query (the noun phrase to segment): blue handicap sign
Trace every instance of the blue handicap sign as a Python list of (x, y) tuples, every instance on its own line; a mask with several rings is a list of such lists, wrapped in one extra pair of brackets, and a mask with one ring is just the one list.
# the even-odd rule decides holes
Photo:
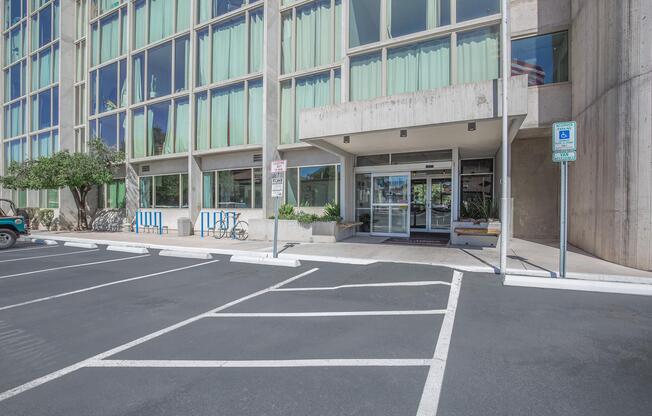
[(560, 130), (559, 133), (559, 139), (562, 140), (569, 140), (570, 138), (570, 130)]

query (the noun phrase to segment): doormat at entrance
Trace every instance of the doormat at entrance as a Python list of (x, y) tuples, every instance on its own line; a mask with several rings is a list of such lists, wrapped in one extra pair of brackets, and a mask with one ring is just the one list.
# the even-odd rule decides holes
[(437, 238), (429, 237), (409, 237), (411, 238), (393, 237), (388, 239), (383, 242), (383, 244), (407, 245), (428, 246), (439, 247), (443, 247), (447, 246), (449, 242), (449, 238), (447, 237), (435, 237)]

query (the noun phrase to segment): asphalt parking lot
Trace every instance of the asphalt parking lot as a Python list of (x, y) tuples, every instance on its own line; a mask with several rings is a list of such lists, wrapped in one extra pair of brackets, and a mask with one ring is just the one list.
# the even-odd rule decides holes
[(304, 262), (298, 269), (231, 263), (226, 255), (203, 260), (159, 256), (154, 249), (145, 254), (106, 251), (106, 247), (90, 248), (22, 244), (0, 254), (0, 415), (421, 415), (649, 415), (652, 408), (652, 301), (644, 297), (502, 287), (496, 276), (455, 272), (451, 269), (421, 265), (386, 263), (359, 265)]

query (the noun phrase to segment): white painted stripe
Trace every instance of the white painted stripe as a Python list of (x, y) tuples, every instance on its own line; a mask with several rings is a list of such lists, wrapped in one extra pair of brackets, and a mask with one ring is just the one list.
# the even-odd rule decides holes
[(290, 278), (286, 280), (233, 301), (205, 313), (200, 314), (137, 339), (104, 352), (33, 380), (16, 387), (0, 394), (0, 402), (59, 378), (76, 371), (92, 363), (109, 357), (168, 333), (197, 321), (205, 317), (209, 314), (218, 312), (245, 301), (268, 292), (316, 271), (320, 269), (315, 268)]
[(60, 270), (74, 268), (83, 267), (93, 265), (115, 262), (131, 260), (149, 256), (150, 255), (141, 255), (139, 256), (134, 256), (116, 259), (106, 260), (80, 264), (70, 265), (52, 268), (14, 274), (8, 275), (0, 276), (0, 279), (3, 279), (28, 275)]
[(282, 288), (277, 289), (276, 291), (326, 291), (353, 288), (378, 287), (398, 287), (421, 286), (441, 285), (450, 286), (451, 283), (443, 281), (414, 281), (412, 282), (398, 282), (380, 283), (358, 284), (343, 285), (331, 287), (304, 287)]
[(417, 416), (436, 416), (441, 392), (448, 353), (450, 345), (461, 285), (463, 274), (455, 269), (453, 276), (447, 307), (447, 312), (444, 317), (437, 342), (431, 366), (430, 367), (417, 412)]
[(226, 360), (222, 361), (218, 360), (95, 360), (88, 363), (86, 367), (132, 368), (276, 368), (299, 367), (395, 367), (422, 366), (428, 366), (432, 364), (432, 359), (307, 359), (305, 360), (238, 360), (232, 361)]
[(22, 248), (20, 248), (0, 251), (0, 254), (10, 254), (16, 252), (23, 251), (38, 250), (54, 248), (55, 247), (51, 245), (47, 246), (42, 246), (40, 245), (36, 247)]
[(10, 259), (0, 260), (0, 263), (9, 262), (21, 261), (37, 259), (42, 258), (46, 258), (64, 256), (79, 254), (83, 253), (96, 252), (100, 249), (93, 249), (91, 250), (84, 250), (72, 252), (62, 253), (47, 255), (36, 256)]
[(193, 265), (164, 271), (141, 276), (134, 277), (111, 282), (93, 286), (73, 291), (58, 294), (46, 297), (36, 299), (2, 307), (0, 307), (0, 311), (11, 309), (18, 307), (32, 304), (46, 301), (72, 295), (86, 292), (102, 288), (120, 284), (153, 277), (201, 266), (217, 262), (220, 260), (214, 260)]
[(147, 248), (143, 247), (126, 246), (116, 245), (111, 245), (106, 248), (107, 251), (120, 252), (124, 252), (136, 254), (148, 254), (149, 252)]
[(93, 249), (97, 248), (97, 245), (93, 243), (70, 242), (65, 242), (64, 245), (66, 247), (85, 248), (89, 249)]
[(618, 294), (652, 296), (652, 285), (648, 284), (630, 283), (603, 281), (597, 281), (557, 278), (553, 278), (507, 275), (504, 279), (504, 286), (510, 286), (549, 289), (581, 291)]
[(210, 253), (206, 253), (186, 251), (163, 250), (159, 252), (159, 256), (170, 257), (184, 258), (199, 259), (203, 259), (207, 260), (213, 258)]
[(446, 310), (395, 310), (393, 311), (360, 311), (338, 312), (317, 312), (295, 313), (217, 313), (206, 316), (212, 318), (247, 318), (270, 317), (335, 317), (358, 316), (396, 316), (419, 315), (441, 315), (446, 313)]

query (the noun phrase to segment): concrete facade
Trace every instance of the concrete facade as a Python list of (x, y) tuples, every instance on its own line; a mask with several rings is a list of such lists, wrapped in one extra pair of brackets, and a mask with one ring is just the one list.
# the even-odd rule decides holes
[(577, 162), (570, 166), (570, 242), (600, 257), (617, 263), (648, 270), (652, 269), (652, 2), (645, 0), (617, 2), (606, 0), (573, 0), (571, 39), (573, 57), (573, 117), (577, 121), (580, 138)]

